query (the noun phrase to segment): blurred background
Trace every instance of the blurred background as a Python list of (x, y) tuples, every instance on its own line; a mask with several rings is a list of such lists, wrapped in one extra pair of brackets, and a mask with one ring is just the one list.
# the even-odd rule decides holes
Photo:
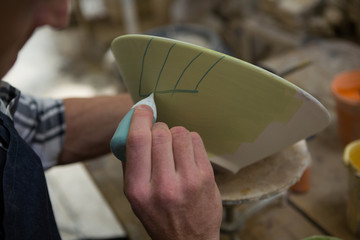
[[(308, 46), (319, 41), (323, 43), (341, 42), (335, 48), (358, 49), (360, 42), (360, 0), (354, 0), (189, 0), (71, 0), (71, 19), (69, 27), (62, 30), (55, 30), (45, 27), (38, 30), (20, 53), (17, 63), (4, 79), (25, 92), (36, 96), (61, 98), (71, 96), (83, 97), (107, 94), (113, 94), (126, 91), (109, 49), (110, 43), (115, 37), (129, 33), (144, 33), (168, 37), (193, 43), (217, 50), (263, 67), (268, 60)], [(80, 163), (67, 166), (55, 167), (46, 172), (48, 182), (57, 220), (63, 239), (103, 239), (115, 237), (126, 237), (125, 231), (109, 206), (109, 200), (104, 198), (94, 182), (86, 166)], [(277, 207), (276, 211), (268, 211), (251, 220), (252, 230), (248, 225), (244, 232), (246, 239), (298, 239), (315, 234), (330, 234), (327, 230), (305, 217), (303, 213)], [(342, 56), (358, 67), (360, 57), (350, 50)], [(301, 227), (296, 227), (294, 222), (290, 224), (289, 218), (297, 220)]]

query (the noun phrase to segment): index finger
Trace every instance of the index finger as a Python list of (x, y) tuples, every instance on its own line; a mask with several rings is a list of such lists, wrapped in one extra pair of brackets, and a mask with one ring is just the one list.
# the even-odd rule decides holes
[(151, 146), (152, 138), (151, 131), (153, 123), (153, 113), (152, 109), (148, 106), (144, 105), (140, 105), (135, 107), (131, 121), (126, 146), (126, 164), (125, 181), (128, 180), (130, 184), (138, 182), (140, 183), (149, 182), (151, 175)]

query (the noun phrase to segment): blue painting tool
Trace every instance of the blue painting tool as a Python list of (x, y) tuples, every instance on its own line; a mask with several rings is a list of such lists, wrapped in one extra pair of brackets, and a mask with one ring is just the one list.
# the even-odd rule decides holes
[(151, 93), (149, 96), (137, 102), (125, 116), (119, 124), (111, 140), (110, 145), (111, 150), (113, 153), (119, 160), (124, 161), (126, 160), (126, 144), (130, 125), (132, 117), (134, 110), (135, 107), (139, 105), (147, 105), (151, 107), (153, 111), (153, 123), (155, 123), (157, 115), (156, 105), (155, 104), (154, 97), (154, 93)]

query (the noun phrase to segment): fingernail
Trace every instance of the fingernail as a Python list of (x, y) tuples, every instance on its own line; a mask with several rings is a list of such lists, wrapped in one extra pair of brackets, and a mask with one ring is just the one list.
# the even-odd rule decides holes
[(143, 104), (139, 105), (134, 108), (137, 110), (143, 110), (152, 111), (151, 107), (147, 105)]

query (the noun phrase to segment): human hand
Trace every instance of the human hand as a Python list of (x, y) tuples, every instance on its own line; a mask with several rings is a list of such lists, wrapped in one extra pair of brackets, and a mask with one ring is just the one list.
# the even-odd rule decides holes
[(165, 123), (152, 123), (153, 117), (151, 108), (141, 104), (134, 110), (127, 140), (127, 160), (124, 167), (124, 192), (130, 202), (134, 212), (143, 224), (152, 239), (193, 240), (203, 240), (219, 239), (219, 233), (222, 216), (222, 204), (220, 194), (215, 181), (212, 167), (209, 161), (201, 138), (197, 133), (191, 132), (182, 127), (176, 127), (169, 129)]

